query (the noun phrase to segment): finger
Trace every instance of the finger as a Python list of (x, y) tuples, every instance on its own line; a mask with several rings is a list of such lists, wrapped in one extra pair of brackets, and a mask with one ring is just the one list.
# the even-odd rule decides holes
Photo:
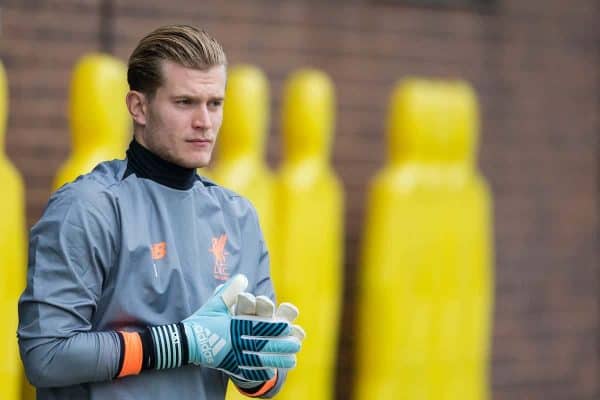
[(275, 305), (268, 297), (260, 295), (256, 297), (256, 316), (272, 319), (274, 315)]
[(270, 379), (274, 376), (275, 372), (274, 373), (274, 368), (254, 367), (240, 366), (241, 374), (244, 378), (255, 382), (260, 381), (264, 382)]
[(276, 314), (276, 318), (278, 318), (286, 320), (290, 322), (292, 322), (296, 319), (299, 314), (298, 308), (297, 307), (290, 303), (281, 303), (278, 308)]
[(235, 315), (256, 315), (256, 300), (253, 294), (246, 292), (238, 294), (236, 304), (235, 311)]
[(301, 342), (303, 341), (306, 336), (305, 331), (298, 325), (292, 325), (290, 335), (296, 338)]
[[(296, 337), (290, 337), (285, 339), (263, 340), (255, 340), (255, 346), (256, 352), (261, 353), (291, 354), (294, 354), (300, 351), (301, 343)], [(248, 351), (244, 351), (245, 354)]]
[(290, 369), (296, 367), (296, 358), (295, 354), (287, 354), (283, 355), (273, 354), (256, 354), (261, 363), (263, 367), (273, 368)]
[[(262, 338), (266, 338), (281, 337), (290, 336), (291, 329), (291, 325), (287, 322), (283, 321), (279, 322), (263, 321), (252, 321), (252, 326), (250, 330), (246, 330), (245, 337), (249, 338), (253, 338), (257, 337)], [(238, 317), (234, 317), (233, 322), (236, 327), (244, 325), (243, 319), (237, 324)]]
[(241, 274), (237, 274), (224, 283), (222, 288), (217, 292), (229, 310), (235, 303), (238, 294), (242, 292), (247, 288), (248, 284), (248, 280), (245, 275)]

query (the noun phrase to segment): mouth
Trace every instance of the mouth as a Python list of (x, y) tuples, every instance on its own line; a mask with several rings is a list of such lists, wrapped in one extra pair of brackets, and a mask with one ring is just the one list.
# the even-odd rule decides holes
[(204, 139), (198, 138), (200, 139), (189, 139), (185, 141), (195, 147), (202, 147), (202, 148), (211, 146), (211, 145), (213, 141), (210, 139)]

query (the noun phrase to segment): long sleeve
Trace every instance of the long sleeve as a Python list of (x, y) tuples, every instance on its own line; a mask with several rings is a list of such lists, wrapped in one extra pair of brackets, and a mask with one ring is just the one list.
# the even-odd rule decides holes
[(114, 221), (106, 210), (100, 211), (97, 205), (78, 193), (66, 188), (54, 195), (39, 222), (31, 229), (27, 286), (19, 301), (19, 322), (18, 335), (20, 351), (27, 376), (35, 387), (57, 387), (89, 382), (111, 380), (116, 374), (119, 367), (121, 345), (117, 332), (93, 332), (93, 319), (105, 277), (114, 260), (116, 244)]

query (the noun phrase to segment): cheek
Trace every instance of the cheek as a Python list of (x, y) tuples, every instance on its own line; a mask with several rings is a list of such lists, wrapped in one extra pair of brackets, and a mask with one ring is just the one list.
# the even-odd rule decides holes
[(219, 112), (214, 115), (212, 119), (212, 125), (214, 129), (214, 130), (218, 132), (222, 124), (223, 119), (223, 115), (222, 112)]
[(184, 111), (176, 110), (168, 110), (162, 114), (161, 123), (162, 129), (168, 131), (164, 133), (170, 136), (177, 136), (186, 127), (188, 122), (190, 118), (188, 114)]
[(162, 109), (158, 108), (151, 110), (148, 115), (148, 124), (151, 125), (154, 131), (160, 130), (161, 128), (164, 124), (164, 119), (165, 113)]

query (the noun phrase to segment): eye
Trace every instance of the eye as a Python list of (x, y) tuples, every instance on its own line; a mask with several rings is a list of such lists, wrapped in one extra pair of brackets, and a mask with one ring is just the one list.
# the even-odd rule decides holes
[(213, 100), (209, 102), (209, 106), (213, 108), (218, 108), (222, 106), (223, 102), (223, 100), (219, 100), (221, 99), (217, 100)]
[(181, 105), (190, 105), (192, 103), (191, 99), (187, 98), (180, 98), (175, 101), (176, 104)]

